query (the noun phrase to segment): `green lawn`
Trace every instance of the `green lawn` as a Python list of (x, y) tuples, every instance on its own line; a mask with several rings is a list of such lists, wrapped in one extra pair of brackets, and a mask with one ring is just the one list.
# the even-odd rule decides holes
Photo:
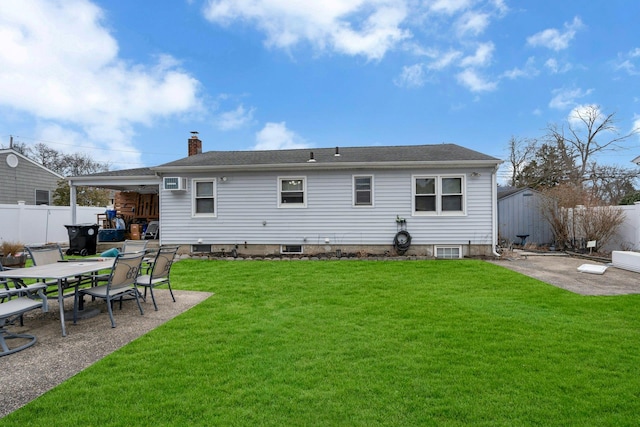
[(0, 425), (55, 425), (78, 426), (119, 425), (322, 426), (505, 425), (621, 426), (639, 424), (640, 404), (640, 296), (588, 297), (576, 295), (483, 261), (210, 261), (184, 260), (173, 265), (174, 288), (216, 292), (211, 298), (111, 355), (0, 421)]

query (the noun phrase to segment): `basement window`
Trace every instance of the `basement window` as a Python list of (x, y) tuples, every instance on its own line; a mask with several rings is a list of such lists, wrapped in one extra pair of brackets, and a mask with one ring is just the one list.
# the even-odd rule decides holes
[(445, 259), (458, 259), (462, 258), (461, 253), (461, 246), (436, 246), (436, 258)]
[(303, 249), (301, 245), (281, 245), (281, 246), (280, 250), (281, 254), (301, 254), (303, 253)]
[(211, 245), (203, 244), (195, 244), (197, 245), (192, 245), (191, 253), (210, 253), (211, 251)]

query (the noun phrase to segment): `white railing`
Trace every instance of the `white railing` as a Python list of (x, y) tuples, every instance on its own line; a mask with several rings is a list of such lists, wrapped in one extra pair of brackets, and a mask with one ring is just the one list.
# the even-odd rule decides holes
[(71, 207), (66, 207), (39, 205), (40, 206), (20, 204), (14, 205), (0, 204), (0, 242), (9, 241), (34, 245), (52, 243), (68, 244), (69, 240), (66, 225), (97, 224), (97, 214), (105, 213), (105, 207), (77, 207), (77, 217), (76, 224), (71, 223)]

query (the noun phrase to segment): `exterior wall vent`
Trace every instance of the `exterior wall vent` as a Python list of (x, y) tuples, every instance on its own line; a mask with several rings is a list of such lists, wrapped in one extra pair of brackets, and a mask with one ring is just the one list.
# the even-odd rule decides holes
[(186, 179), (178, 177), (163, 177), (163, 189), (166, 190), (178, 191), (182, 191), (186, 190)]

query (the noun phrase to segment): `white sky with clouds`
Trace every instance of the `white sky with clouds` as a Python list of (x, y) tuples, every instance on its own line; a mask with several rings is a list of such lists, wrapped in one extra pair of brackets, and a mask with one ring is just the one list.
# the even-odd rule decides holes
[[(82, 151), (117, 168), (152, 166), (185, 157), (189, 131), (200, 131), (204, 151), (345, 146), (419, 144), (451, 142), (504, 159), (509, 137), (541, 137), (547, 124), (565, 122), (576, 108), (597, 104), (604, 113), (615, 112), (621, 133), (640, 125), (640, 40), (635, 17), (640, 16), (640, 3), (610, 0), (605, 7), (598, 2), (535, 0), (297, 0), (176, 0), (167, 4), (150, 1), (22, 0), (0, 3), (0, 144), (7, 146), (10, 137), (29, 144), (43, 142), (64, 152)], [(639, 138), (628, 140), (626, 150), (606, 159), (630, 168), (632, 159), (640, 154)]]

